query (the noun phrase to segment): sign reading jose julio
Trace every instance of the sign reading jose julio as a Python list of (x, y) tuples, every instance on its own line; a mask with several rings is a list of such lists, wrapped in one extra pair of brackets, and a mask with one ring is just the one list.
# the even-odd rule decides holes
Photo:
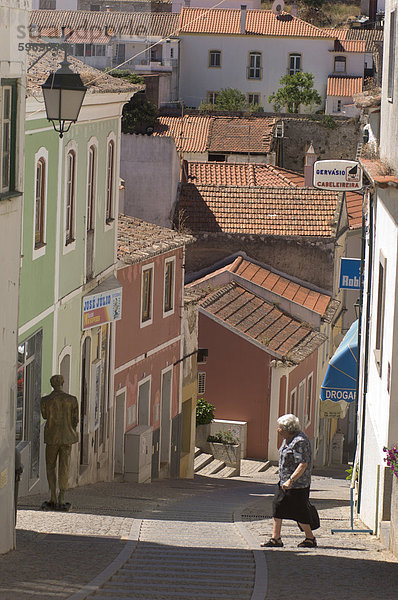
[(359, 191), (362, 187), (362, 176), (363, 172), (358, 162), (345, 160), (326, 160), (315, 162), (314, 167), (313, 185), (317, 188), (322, 189), (334, 189), (337, 191), (347, 191), (354, 190)]
[(121, 319), (122, 288), (118, 288), (97, 293), (83, 298), (83, 330)]

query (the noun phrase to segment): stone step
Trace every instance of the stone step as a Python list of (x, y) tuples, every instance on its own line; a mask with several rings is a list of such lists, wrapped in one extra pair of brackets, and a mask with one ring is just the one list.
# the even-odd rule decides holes
[(241, 459), (241, 470), (240, 474), (243, 476), (249, 476), (253, 474), (266, 471), (270, 466), (270, 461), (262, 461), (251, 459)]
[[(253, 572), (246, 570), (238, 571), (235, 566), (233, 573), (217, 572), (212, 573), (207, 569), (190, 569), (188, 575), (186, 567), (176, 568), (171, 569), (165, 566), (160, 568), (156, 565), (156, 569), (152, 570), (150, 576), (152, 581), (173, 579), (183, 576), (185, 580), (200, 579), (205, 578), (206, 582), (210, 584), (212, 582), (217, 585), (227, 578), (229, 582), (237, 584), (242, 581), (247, 581), (249, 582), (253, 580)], [(127, 570), (122, 570), (112, 577), (111, 581), (132, 581), (137, 582), (141, 580), (148, 582), (148, 573), (141, 570), (135, 570), (129, 569)]]
[(229, 477), (234, 476), (236, 472), (236, 469), (233, 467), (226, 466), (223, 468), (218, 472), (217, 472), (215, 476), (220, 477), (226, 478)]
[(151, 585), (149, 573), (146, 583), (137, 585), (132, 583), (109, 583), (102, 589), (98, 592), (105, 597), (114, 599), (119, 597), (130, 598), (135, 596), (152, 598), (157, 595), (173, 598), (187, 597), (194, 598), (205, 598), (209, 600), (212, 598), (217, 599), (222, 598), (228, 600), (232, 598), (242, 598), (242, 592), (246, 592), (245, 597), (251, 597), (247, 593), (252, 586), (243, 585), (238, 587), (234, 584), (229, 586), (225, 580), (219, 589), (215, 589), (214, 584), (206, 585), (203, 579), (199, 579), (194, 582), (185, 582), (182, 586), (174, 580), (171, 585)]
[(194, 469), (195, 473), (213, 460), (213, 456), (210, 454), (205, 453), (201, 452), (194, 460)]
[(139, 562), (147, 562), (151, 560), (157, 561), (161, 565), (167, 564), (179, 566), (183, 564), (191, 564), (196, 565), (198, 560), (202, 563), (213, 565), (228, 565), (234, 561), (246, 566), (250, 566), (252, 563), (252, 557), (250, 552), (248, 551), (242, 556), (228, 556), (224, 555), (220, 552), (216, 555), (210, 553), (204, 554), (198, 554), (193, 555), (193, 553), (188, 554), (172, 554), (167, 551), (167, 557), (162, 558), (159, 549), (157, 554), (141, 553), (137, 554), (136, 558), (128, 560), (125, 566), (130, 565), (133, 567)]
[(225, 462), (222, 461), (218, 459), (214, 459), (204, 467), (199, 470), (195, 471), (199, 475), (205, 475), (203, 476), (212, 475), (218, 473), (221, 469), (225, 467)]
[(201, 455), (202, 450), (198, 447), (195, 447), (194, 457), (196, 458), (200, 453)]

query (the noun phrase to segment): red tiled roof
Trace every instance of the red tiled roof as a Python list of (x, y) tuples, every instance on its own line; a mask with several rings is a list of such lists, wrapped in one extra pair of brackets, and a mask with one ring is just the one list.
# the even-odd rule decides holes
[(273, 139), (274, 130), (276, 125), (276, 119), (267, 117), (253, 117), (249, 118), (239, 117), (220, 117), (213, 117), (210, 127), (208, 145), (209, 152), (235, 152), (246, 153), (250, 152), (265, 153), (270, 152)]
[(301, 183), (304, 184), (304, 178), (301, 174), (292, 172), (279, 167), (261, 163), (237, 163), (215, 162), (187, 162), (187, 177), (188, 181), (197, 185), (211, 185), (234, 186), (257, 187), (263, 186), (272, 187), (295, 187)]
[(296, 188), (292, 187), (276, 188), (204, 186), (196, 186), (192, 184), (183, 184), (177, 209), (177, 214), (181, 211), (184, 215), (186, 227), (193, 232), (217, 232), (285, 236), (297, 236), (332, 237), (336, 234), (334, 222), (339, 198), (338, 193), (308, 188)]
[(198, 152), (202, 153), (206, 152), (210, 125), (212, 117), (208, 116), (190, 115), (184, 115), (184, 117), (162, 116), (158, 117), (158, 122), (155, 126), (155, 130), (153, 135), (157, 136), (174, 137), (176, 145), (177, 151), (188, 152)]
[(250, 341), (257, 342), (280, 358), (290, 360), (296, 364), (302, 361), (322, 344), (325, 339), (323, 335), (313, 331), (309, 325), (303, 323), (278, 309), (277, 307), (239, 285), (235, 282), (231, 282), (219, 290), (212, 292), (200, 302), (200, 307), (206, 312), (211, 314), (223, 323), (227, 324)]
[(195, 240), (191, 235), (181, 234), (176, 231), (150, 223), (144, 221), (140, 219), (121, 214), (120, 213), (118, 221), (118, 247), (117, 254), (119, 261), (129, 264), (137, 263), (152, 257), (186, 245), (191, 243)]
[(348, 40), (346, 41), (360, 40), (364, 41), (365, 45), (365, 51), (370, 53), (374, 51), (375, 47), (375, 43), (379, 42), (383, 43), (383, 29), (378, 29), (324, 29), (325, 32), (339, 40)]
[[(285, 12), (277, 16), (269, 10), (247, 10), (245, 35), (280, 36), (322, 38), (326, 39), (331, 37), (329, 33)], [(180, 17), (180, 33), (200, 33), (236, 35), (240, 35), (241, 10), (221, 9), (187, 8), (183, 7)]]
[(319, 292), (314, 292), (309, 288), (295, 282), (286, 277), (275, 273), (242, 257), (240, 257), (225, 268), (244, 278), (249, 280), (256, 284), (285, 298), (306, 307), (323, 316), (330, 302), (330, 296)]
[(349, 225), (349, 229), (358, 229), (362, 227), (362, 216), (363, 194), (349, 191), (346, 194), (346, 202)]
[(364, 40), (346, 40), (343, 39), (339, 40), (335, 40), (333, 52), (339, 52), (339, 53), (343, 52), (364, 53), (366, 44)]
[(163, 136), (173, 136), (178, 151), (187, 152), (212, 152), (267, 153), (271, 151), (274, 130), (277, 119), (268, 117), (253, 117), (249, 118), (193, 115), (184, 115), (184, 117), (170, 116), (160, 116), (155, 127), (154, 135)]
[[(71, 43), (82, 43), (87, 41), (91, 43), (108, 43), (113, 35), (118, 34), (137, 36), (161, 37), (177, 34), (179, 14), (173, 13), (144, 13), (70, 10), (39, 10), (30, 11), (30, 25), (36, 25), (41, 36), (59, 38), (62, 34), (62, 27), (65, 27), (65, 34), (75, 31), (74, 35), (67, 40)], [(105, 36), (105, 27), (107, 30)]]
[(354, 76), (329, 76), (328, 79), (327, 92), (327, 96), (331, 96), (352, 97), (356, 93), (362, 92), (363, 84), (363, 78)]

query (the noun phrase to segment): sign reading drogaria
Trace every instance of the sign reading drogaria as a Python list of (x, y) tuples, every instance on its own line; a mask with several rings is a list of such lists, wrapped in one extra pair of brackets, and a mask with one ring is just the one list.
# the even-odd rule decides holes
[(314, 187), (321, 189), (333, 189), (337, 191), (347, 191), (354, 190), (359, 191), (362, 187), (362, 176), (363, 172), (361, 167), (358, 162), (345, 160), (326, 160), (315, 162), (314, 167), (313, 183)]

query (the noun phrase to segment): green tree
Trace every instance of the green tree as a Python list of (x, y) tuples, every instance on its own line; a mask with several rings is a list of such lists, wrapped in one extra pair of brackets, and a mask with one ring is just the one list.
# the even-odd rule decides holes
[(217, 110), (234, 111), (240, 111), (245, 109), (246, 105), (246, 97), (240, 90), (232, 88), (224, 88), (217, 94), (214, 105)]
[(145, 94), (139, 92), (132, 97), (128, 103), (124, 105), (122, 116), (122, 133), (140, 133), (144, 134), (152, 131), (149, 130), (153, 129), (157, 121), (158, 113), (156, 106), (146, 99)]
[(217, 94), (215, 99), (214, 104), (202, 102), (198, 110), (203, 113), (218, 111), (230, 111), (250, 113), (263, 112), (263, 108), (258, 104), (248, 104), (245, 95), (240, 90), (232, 88), (224, 88)]
[(283, 76), (280, 81), (281, 86), (276, 93), (270, 94), (268, 101), (273, 104), (275, 112), (279, 112), (281, 108), (286, 106), (289, 113), (298, 113), (300, 105), (308, 106), (312, 104), (321, 104), (322, 100), (318, 92), (313, 87), (314, 76), (310, 73), (296, 72), (295, 74)]

